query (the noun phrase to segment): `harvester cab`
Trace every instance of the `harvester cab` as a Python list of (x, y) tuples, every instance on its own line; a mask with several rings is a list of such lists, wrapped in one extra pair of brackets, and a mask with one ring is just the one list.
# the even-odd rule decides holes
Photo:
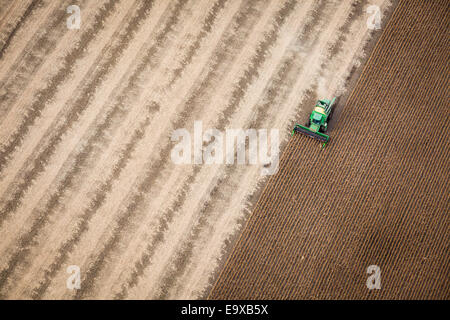
[(331, 116), (332, 110), (332, 106), (336, 98), (333, 98), (331, 101), (327, 99), (320, 100), (316, 103), (315, 107), (310, 116), (307, 125), (305, 126), (298, 124), (295, 125), (293, 130), (292, 135), (298, 132), (323, 142), (324, 147), (329, 140), (329, 136), (325, 134), (328, 125), (327, 122)]

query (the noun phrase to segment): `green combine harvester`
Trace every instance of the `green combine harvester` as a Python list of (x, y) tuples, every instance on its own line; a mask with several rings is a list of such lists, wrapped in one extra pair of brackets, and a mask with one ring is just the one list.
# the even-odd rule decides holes
[(324, 143), (323, 145), (324, 147), (329, 140), (329, 136), (324, 133), (327, 129), (327, 122), (331, 116), (332, 110), (332, 106), (336, 98), (333, 98), (331, 101), (327, 99), (321, 100), (317, 102), (313, 111), (311, 114), (307, 125), (303, 126), (299, 124), (295, 124), (292, 134), (293, 135), (297, 132), (304, 134), (310, 137), (318, 140)]

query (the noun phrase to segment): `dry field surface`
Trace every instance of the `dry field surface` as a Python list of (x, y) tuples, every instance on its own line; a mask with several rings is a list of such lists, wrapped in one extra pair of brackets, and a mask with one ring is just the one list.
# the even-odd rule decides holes
[[(383, 33), (341, 115), (339, 121), (331, 132), (331, 143), (322, 151), (317, 142), (299, 135), (292, 138), (286, 148), (280, 163), (280, 171), (270, 179), (259, 201), (210, 296), (214, 299), (342, 299), (386, 299), (417, 298), (450, 299), (450, 263), (449, 259), (450, 231), (449, 219), (450, 205), (449, 180), (450, 122), (449, 93), (450, 3), (445, 0), (435, 1), (401, 1)], [(369, 276), (366, 271), (371, 264), (381, 268), (381, 290), (368, 290), (365, 283)]]
[[(178, 128), (192, 129), (195, 120), (202, 120), (204, 128), (278, 128), (286, 142), (293, 119), (306, 118), (311, 109), (310, 99), (343, 94), (349, 77), (364, 58), (364, 48), (376, 33), (366, 27), (368, 1), (266, 0), (164, 0), (146, 1), (118, 0), (26, 0), (16, 1), (0, 0), (0, 297), (4, 299), (165, 298), (198, 298), (207, 296), (229, 246), (249, 214), (253, 198), (265, 181), (256, 165), (227, 166), (177, 165), (171, 161), (171, 133)], [(81, 9), (81, 28), (69, 30), (66, 25), (68, 5), (78, 5)], [(81, 290), (69, 290), (66, 286), (69, 265), (78, 265), (81, 271)], [(392, 7), (389, 0), (370, 0), (384, 13)], [(347, 138), (344, 134), (322, 155), (331, 155)], [(373, 115), (387, 115), (377, 105)], [(420, 121), (421, 128), (430, 128), (424, 119)], [(293, 144), (307, 143), (296, 139)], [(437, 106), (429, 105), (430, 112)]]

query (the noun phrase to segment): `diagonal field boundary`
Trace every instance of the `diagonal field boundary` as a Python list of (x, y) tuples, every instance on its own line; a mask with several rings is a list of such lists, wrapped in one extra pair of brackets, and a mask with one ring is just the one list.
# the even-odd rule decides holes
[[(400, 2), (374, 50), (331, 135), (331, 142), (323, 151), (317, 142), (299, 135), (293, 137), (286, 148), (277, 174), (270, 179), (216, 283), (210, 294), (209, 299), (449, 299), (449, 199), (449, 54), (449, 2), (445, 0), (429, 1)], [(368, 277), (367, 268), (372, 265), (379, 266), (381, 289), (369, 290), (366, 284)]]

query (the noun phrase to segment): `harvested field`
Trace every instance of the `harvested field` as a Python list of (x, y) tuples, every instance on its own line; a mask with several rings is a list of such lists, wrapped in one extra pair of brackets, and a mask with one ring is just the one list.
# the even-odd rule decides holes
[[(435, 1), (401, 1), (392, 17), (331, 133), (331, 143), (322, 151), (317, 142), (299, 135), (293, 137), (285, 149), (278, 174), (272, 176), (259, 201), (210, 296), (214, 299), (450, 299), (449, 228), (449, 144), (450, 138), (449, 87), (449, 39), (449, 1)], [(365, 272), (371, 264), (381, 268), (381, 290), (368, 290), (365, 283), (370, 275)]]
[[(204, 128), (250, 128), (279, 129), (286, 141), (293, 119), (305, 118), (311, 109), (310, 100), (319, 97), (345, 94), (347, 80), (365, 57), (364, 48), (377, 33), (366, 28), (368, 4), (379, 5), (383, 14), (392, 9), (391, 0), (354, 1), (182, 0), (131, 1), (127, 0), (46, 0), (0, 1), (0, 295), (1, 299), (178, 298), (198, 298), (206, 296), (234, 239), (248, 215), (256, 194), (266, 179), (260, 175), (260, 165), (176, 165), (171, 159), (171, 134), (175, 129), (186, 128), (192, 132), (194, 121), (201, 120)], [(81, 29), (67, 29), (68, 5), (78, 5), (81, 10)], [(67, 289), (67, 268), (72, 265), (80, 266), (81, 289)]]

